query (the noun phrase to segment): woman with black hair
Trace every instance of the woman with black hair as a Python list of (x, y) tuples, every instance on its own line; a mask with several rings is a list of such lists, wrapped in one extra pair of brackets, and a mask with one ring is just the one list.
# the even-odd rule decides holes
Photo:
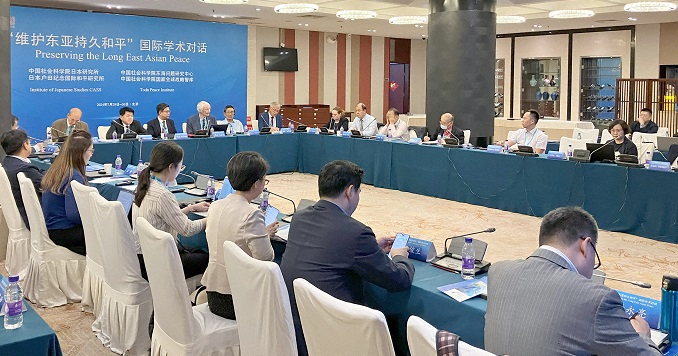
[(606, 145), (611, 143), (614, 148), (614, 151), (620, 154), (625, 154), (637, 156), (638, 154), (637, 148), (635, 144), (626, 136), (631, 132), (629, 126), (626, 122), (622, 120), (616, 119), (609, 125), (608, 130), (614, 139), (606, 141)]
[[(143, 217), (155, 228), (166, 232), (176, 237), (178, 233), (184, 236), (192, 236), (204, 230), (206, 226), (206, 219), (190, 220), (187, 215), (192, 212), (203, 212), (208, 210), (210, 203), (204, 202), (191, 205), (181, 209), (173, 193), (166, 188), (184, 168), (183, 163), (183, 150), (176, 142), (166, 141), (158, 144), (152, 149), (149, 165), (139, 175), (132, 213), (134, 223), (138, 217)], [(204, 273), (208, 263), (208, 254), (200, 250), (193, 250), (185, 248), (177, 241), (178, 248), (184, 272), (185, 279)], [(142, 277), (147, 278), (138, 238), (138, 235), (135, 242), (137, 252), (141, 261)]]

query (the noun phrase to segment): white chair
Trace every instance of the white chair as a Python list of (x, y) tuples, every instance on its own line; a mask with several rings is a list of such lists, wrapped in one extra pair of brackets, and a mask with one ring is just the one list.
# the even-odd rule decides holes
[[(86, 266), (83, 278), (81, 307), (83, 311), (93, 313), (96, 319), (100, 313), (103, 298), (104, 280), (103, 262), (97, 227), (102, 228), (98, 224), (94, 222), (94, 206), (92, 205), (89, 197), (90, 193), (98, 193), (96, 188), (86, 186), (74, 180), (71, 182), (71, 186), (81, 218), (85, 237), (86, 248), (87, 252), (86, 257)], [(92, 330), (96, 333), (100, 331), (100, 326), (96, 322), (92, 326)]]
[(667, 127), (659, 127), (658, 130), (657, 135), (660, 137), (669, 137), (669, 128)]
[(101, 141), (105, 141), (106, 139), (106, 135), (110, 126), (98, 126), (97, 128), (97, 132), (99, 140)]
[[(410, 352), (411, 355), (424, 356), (429, 355), (434, 356), (437, 354), (436, 345), (436, 337), (437, 329), (422, 319), (414, 315), (409, 317), (407, 324), (407, 339)], [(493, 354), (471, 345), (460, 340), (458, 346), (459, 356), (492, 356)]]
[[(254, 130), (259, 130), (258, 122), (258, 118), (257, 120), (256, 118), (251, 121), (253, 131)], [(307, 128), (310, 129), (310, 127)]]
[(579, 140), (566, 137), (561, 137), (560, 141), (559, 150), (559, 151), (564, 153), (567, 154), (567, 150), (569, 145), (571, 145), (573, 150), (578, 149), (586, 150), (586, 145), (587, 141), (583, 140)]
[(191, 308), (188, 293), (186, 289), (180, 259), (174, 239), (170, 234), (153, 228), (148, 221), (141, 217), (136, 220), (135, 226), (138, 233), (154, 302), (154, 318), (155, 324), (151, 344), (151, 355), (201, 355), (213, 353), (219, 355), (239, 355), (239, 342), (237, 325), (235, 321), (225, 319), (210, 313), (207, 304), (201, 304)]
[(599, 129), (588, 129), (574, 128), (573, 130), (572, 139), (581, 140), (585, 142), (593, 143), (597, 143), (599, 138)]
[(187, 133), (187, 123), (185, 122), (183, 123), (182, 124), (182, 131), (183, 133)]
[(146, 130), (148, 129), (148, 123), (147, 125), (146, 123), (142, 125), (145, 131)]
[(271, 355), (290, 356), (297, 355), (297, 347), (288, 291), (286, 287), (279, 266), (273, 262), (261, 261), (250, 257), (239, 247), (231, 241), (225, 241), (223, 245), (224, 259), (235, 310), (237, 316), (237, 320), (241, 351), (242, 355)]
[(466, 144), (470, 143), (471, 131), (472, 130), (463, 130), (464, 134), (464, 144)]
[(10, 275), (18, 275), (22, 281), (28, 270), (30, 260), (31, 248), (30, 232), (25, 225), (15, 202), (10, 183), (6, 172), (4, 168), (0, 168), (0, 205), (9, 230), (7, 244), (5, 267)]
[(22, 196), (31, 228), (31, 247), (30, 262), (26, 276), (24, 280), (23, 287), (26, 298), (42, 307), (54, 307), (63, 305), (69, 302), (80, 302), (82, 292), (82, 280), (86, 264), (85, 257), (55, 244), (50, 240), (44, 218), (32, 181), (19, 172), (18, 177)]
[(304, 279), (298, 278), (293, 281), (294, 290), (296, 301), (308, 351), (310, 355), (395, 355), (394, 350), (384, 315), (379, 311), (367, 307), (346, 302), (333, 297), (317, 288)]
[(101, 327), (101, 332), (97, 334), (102, 343), (118, 354), (133, 355), (147, 355), (151, 345), (148, 328), (153, 310), (153, 305), (150, 287), (147, 281), (143, 279), (135, 247), (134, 235), (121, 203), (117, 201), (108, 201), (96, 192), (91, 192), (88, 197), (93, 208), (94, 221), (101, 231), (106, 233), (99, 240), (102, 250), (107, 252), (103, 255), (104, 284), (103, 305), (96, 321)]
[(409, 133), (410, 138), (416, 138), (418, 137), (416, 131), (412, 129), (411, 130), (410, 128)]
[(658, 134), (646, 133), (635, 132), (632, 136), (632, 141), (638, 148), (642, 143), (647, 142), (649, 142), (653, 144), (653, 151), (655, 146), (656, 148), (657, 146), (657, 140)]
[(655, 146), (654, 147), (653, 143), (647, 142), (643, 142), (637, 145), (638, 161), (639, 163), (644, 164), (648, 159), (651, 160), (653, 159), (654, 150)]
[(601, 132), (600, 144), (601, 143), (605, 143), (613, 138), (611, 134), (608, 129), (603, 129)]

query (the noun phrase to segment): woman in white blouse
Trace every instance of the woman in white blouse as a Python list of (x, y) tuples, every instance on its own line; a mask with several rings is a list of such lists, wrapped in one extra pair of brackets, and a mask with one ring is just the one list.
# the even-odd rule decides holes
[(387, 120), (387, 124), (383, 126), (379, 129), (379, 134), (382, 134), (390, 138), (399, 139), (405, 141), (409, 141), (410, 137), (408, 127), (406, 123), (399, 119), (399, 112), (396, 108), (392, 108), (387, 111), (386, 116)]
[[(166, 141), (158, 144), (152, 149), (149, 165), (139, 175), (132, 213), (134, 223), (138, 217), (144, 217), (154, 228), (167, 232), (176, 237), (178, 233), (184, 236), (192, 236), (204, 230), (206, 225), (206, 219), (190, 220), (187, 215), (191, 212), (199, 212), (208, 211), (209, 203), (203, 202), (180, 209), (179, 204), (173, 193), (166, 188), (184, 168), (183, 163), (183, 149), (173, 141)], [(208, 254), (198, 249), (186, 248), (177, 241), (177, 245), (183, 268), (185, 279), (204, 273), (208, 262)], [(138, 239), (135, 231), (137, 253), (139, 257), (142, 276), (147, 279)]]
[(266, 173), (269, 167), (267, 162), (259, 153), (250, 151), (243, 151), (232, 157), (227, 166), (227, 174), (235, 193), (213, 203), (210, 208), (207, 223), (206, 233), (209, 250), (209, 263), (202, 280), (202, 284), (206, 287), (209, 310), (216, 315), (235, 321), (235, 313), (224, 261), (223, 242), (232, 241), (249, 255), (256, 259), (270, 261), (274, 260), (274, 253), (270, 240), (275, 234), (278, 225), (277, 221), (265, 227), (265, 217), (263, 212), (250, 202), (260, 195), (267, 184)]

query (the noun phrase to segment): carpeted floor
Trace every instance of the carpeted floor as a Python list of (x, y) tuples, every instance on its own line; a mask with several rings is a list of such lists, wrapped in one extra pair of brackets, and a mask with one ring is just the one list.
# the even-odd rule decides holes
[[(442, 251), (445, 238), (452, 236), (496, 227), (496, 233), (476, 235), (489, 244), (486, 259), (490, 261), (525, 258), (537, 247), (540, 218), (440, 199), (363, 185), (360, 204), (353, 217), (372, 227), (377, 236), (403, 231), (415, 237), (433, 240), (438, 251)], [(602, 268), (608, 275), (651, 283), (654, 288), (644, 289), (613, 281), (606, 282), (609, 287), (660, 300), (660, 282), (663, 274), (678, 272), (678, 245), (656, 241), (622, 233), (600, 231), (597, 248), (602, 262)], [(80, 311), (79, 303), (65, 306), (51, 309), (36, 308), (38, 312), (57, 333), (64, 355), (93, 355), (112, 352), (103, 346), (90, 330), (94, 319), (92, 315)], [(290, 173), (269, 176), (270, 182), (268, 188), (297, 202), (302, 198), (317, 200), (317, 175)], [(284, 213), (292, 212), (291, 203), (271, 195), (270, 202)]]

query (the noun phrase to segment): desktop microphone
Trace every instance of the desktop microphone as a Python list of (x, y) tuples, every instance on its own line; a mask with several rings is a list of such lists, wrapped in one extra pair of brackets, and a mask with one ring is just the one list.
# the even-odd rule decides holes
[(483, 233), (491, 233), (496, 231), (496, 228), (492, 227), (481, 231), (474, 232), (472, 233), (459, 235), (450, 237), (446, 239), (444, 244), (445, 248), (444, 254), (449, 255), (448, 248), (448, 243), (451, 239), (473, 235)]
[(191, 175), (200, 176), (208, 178), (211, 176), (203, 174), (202, 174), (195, 171), (190, 171)]
[(308, 126), (298, 121), (293, 120), (289, 118), (285, 118), (289, 121), (294, 123), (298, 125), (301, 125)]
[[(132, 130), (129, 126), (125, 127), (125, 126), (119, 123), (115, 120), (113, 120), (112, 123), (114, 123), (123, 128), (129, 130), (129, 133), (135, 133), (133, 134), (138, 135), (138, 133)], [(123, 135), (127, 133), (123, 132)]]
[(600, 278), (613, 280), (617, 281), (634, 285), (643, 288), (651, 288), (651, 284), (649, 283), (637, 281), (633, 281), (612, 277), (605, 275), (594, 274), (592, 275)]
[(589, 156), (590, 158), (593, 154), (594, 153), (606, 146), (614, 142), (614, 139), (611, 140), (607, 142), (603, 145), (599, 147), (591, 152), (590, 152)]
[(268, 192), (270, 194), (281, 198), (290, 201), (293, 205), (293, 213), (287, 215), (294, 215), (296, 212), (296, 205), (294, 201), (288, 198), (272, 192), (266, 188), (265, 187), (264, 192)]
[[(53, 127), (51, 129), (52, 131), (56, 131), (59, 134), (63, 134), (63, 136), (59, 136), (59, 137), (68, 136), (70, 135), (65, 132), (60, 130), (59, 130)], [(73, 133), (75, 131), (74, 129)]]
[(190, 178), (193, 182), (195, 185), (196, 179), (190, 175), (179, 172), (178, 174), (186, 177)]

